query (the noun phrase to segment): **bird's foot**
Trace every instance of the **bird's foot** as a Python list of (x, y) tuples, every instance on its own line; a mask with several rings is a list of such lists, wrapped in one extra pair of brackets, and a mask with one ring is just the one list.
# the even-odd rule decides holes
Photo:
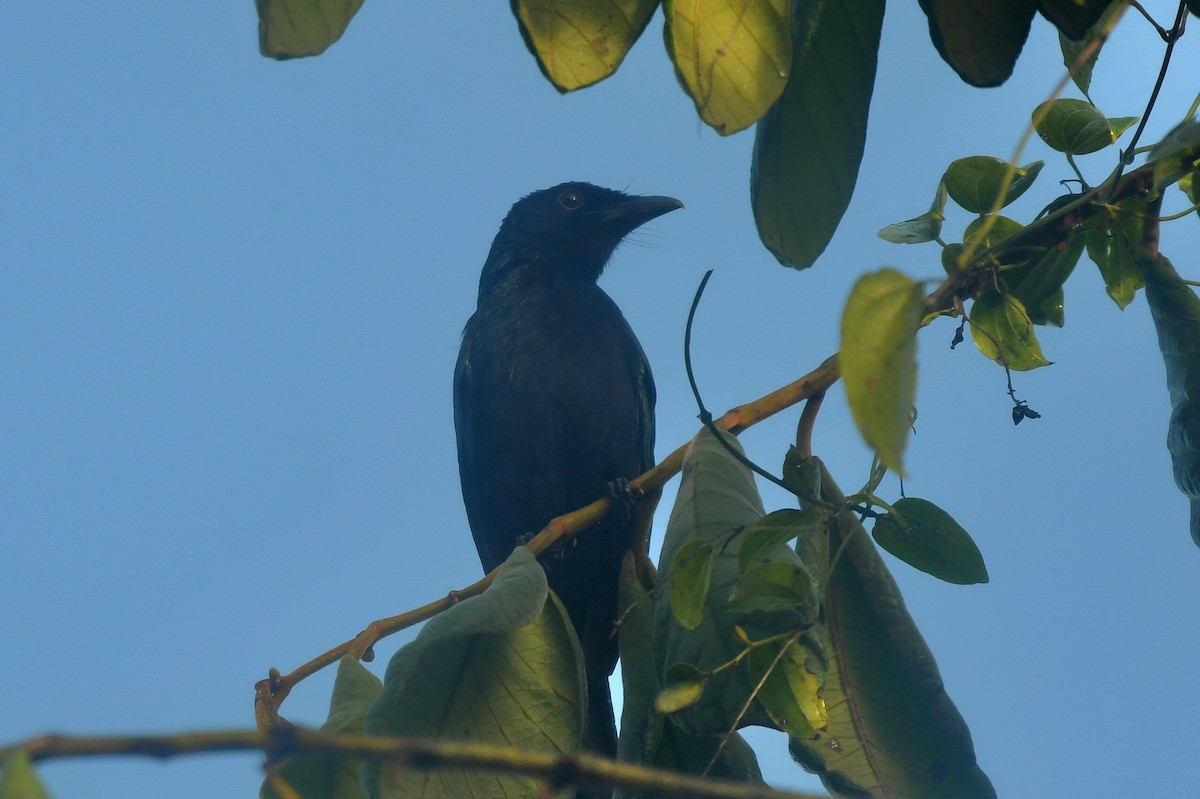
[(632, 485), (628, 479), (618, 478), (608, 483), (608, 498), (612, 501), (613, 511), (623, 522), (627, 522), (631, 519), (635, 508), (644, 496), (644, 491)]

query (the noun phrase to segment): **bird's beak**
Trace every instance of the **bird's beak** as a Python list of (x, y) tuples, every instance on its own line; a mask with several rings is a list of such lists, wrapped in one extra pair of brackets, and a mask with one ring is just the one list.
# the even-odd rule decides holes
[(629, 232), (657, 217), (683, 207), (683, 203), (675, 198), (664, 196), (635, 196), (602, 209), (598, 215), (603, 224), (622, 228), (624, 232)]

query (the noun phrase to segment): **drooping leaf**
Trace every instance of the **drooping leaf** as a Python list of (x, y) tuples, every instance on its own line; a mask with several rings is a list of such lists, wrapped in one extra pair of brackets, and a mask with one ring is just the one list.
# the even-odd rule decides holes
[(9, 753), (0, 764), (0, 799), (50, 799), (50, 795), (38, 779), (31, 760), (26, 752), (18, 749)]
[(823, 660), (798, 641), (786, 641), (781, 645), (786, 648), (780, 656), (780, 645), (758, 647), (745, 660), (753, 680), (764, 684), (757, 699), (778, 728), (793, 737), (807, 738), (828, 725), (827, 706), (821, 692), (825, 679), (826, 667)]
[(847, 397), (854, 419), (864, 439), (887, 467), (903, 475), (902, 457), (910, 427), (916, 387), (916, 336), (923, 312), (923, 298), (920, 283), (894, 269), (884, 269), (861, 277), (851, 291), (842, 317), (840, 364)]
[[(526, 547), (516, 548), (489, 589), (479, 596), (468, 598), (427, 622), (415, 640), (398, 651), (387, 667), (382, 694), (368, 712), (364, 729), (371, 734), (427, 737), (515, 746), (530, 751), (565, 753), (576, 751), (582, 742), (586, 694), (581, 652), (570, 620), (558, 599), (546, 591), (545, 572)], [(407, 765), (367, 762), (362, 773), (364, 790), (371, 797), (533, 795), (540, 782), (527, 777), (505, 776), (464, 769), (419, 770)]]
[(261, 55), (279, 60), (316, 55), (320, 54), (343, 35), (350, 21), (362, 5), (363, 0), (255, 0), (259, 21), (259, 44)]
[(1048, 247), (1037, 257), (1025, 264), (1002, 272), (1001, 276), (1010, 294), (1022, 303), (1034, 324), (1052, 324), (1061, 328), (1064, 322), (1063, 299), (1063, 285), (1078, 263), (1085, 245), (1085, 236), (1071, 233), (1065, 242)]
[[(732, 632), (740, 625), (753, 641), (799, 628), (810, 622), (805, 607), (794, 607), (776, 612), (737, 613), (724, 606), (741, 574), (739, 566), (740, 533), (764, 516), (761, 500), (750, 471), (729, 452), (707, 428), (698, 433), (686, 453), (678, 494), (666, 530), (659, 568), (667, 593), (671, 590), (672, 575), (663, 564), (673, 563), (677, 554), (694, 539), (706, 541), (713, 550), (711, 584), (700, 624), (691, 631), (678, 622), (667, 601), (658, 601), (655, 610), (655, 654), (661, 681), (669, 683), (672, 669), (683, 663), (699, 673), (708, 673), (739, 655), (746, 646)], [(671, 717), (673, 721), (695, 735), (723, 734), (731, 728), (753, 688), (743, 669), (726, 669), (710, 676), (697, 703)], [(799, 561), (791, 549), (782, 545), (773, 552), (764, 553), (762, 558), (794, 563)], [(741, 724), (771, 724), (761, 709), (752, 708)], [(737, 451), (741, 449), (735, 437), (723, 433), (724, 440)]]
[(618, 629), (623, 697), (618, 744), (618, 758), (624, 762), (645, 763), (651, 762), (663, 734), (663, 716), (654, 709), (659, 686), (654, 653), (654, 577), (648, 564), (639, 564), (640, 553), (631, 551), (626, 554), (622, 564), (618, 596), (620, 625)]
[(982, 555), (968, 533), (947, 513), (935, 504), (919, 498), (905, 497), (893, 504), (894, 512), (889, 512), (877, 520), (872, 532), (876, 542), (889, 553), (918, 569), (947, 582), (964, 585), (988, 582), (988, 576)]
[[(989, 156), (970, 156), (953, 161), (942, 177), (951, 198), (966, 210), (979, 214), (990, 213), (1004, 187), (1004, 180), (1011, 166), (1008, 162)], [(1019, 198), (1032, 184), (1045, 162), (1035, 161), (1023, 167), (1012, 167), (1013, 175), (1000, 207), (1004, 207)]]
[(714, 554), (710, 543), (701, 539), (692, 539), (678, 549), (672, 563), (669, 599), (671, 609), (677, 621), (687, 629), (695, 629), (702, 620), (711, 582)]
[(797, 3), (793, 18), (793, 60), (786, 89), (756, 128), (751, 174), (751, 200), (758, 232), (765, 246), (783, 264), (799, 269), (810, 267), (829, 243), (851, 199), (862, 157), (870, 101), (873, 89), (884, 4), (883, 0), (808, 0)]
[(933, 205), (925, 214), (899, 223), (890, 224), (877, 232), (878, 237), (888, 242), (905, 244), (922, 243), (936, 240), (940, 235), (944, 219), (944, 209), (947, 197), (945, 185), (940, 180)]
[[(823, 694), (828, 713), (828, 727), (805, 739), (791, 738), (790, 751), (795, 759), (817, 775), (835, 795), (884, 796), (894, 799), (991, 799), (996, 793), (977, 764), (969, 730), (944, 688), (934, 658), (910, 616), (891, 574), (853, 513), (843, 511), (825, 542), (813, 542), (812, 547), (825, 546), (833, 565), (826, 594), (826, 626), (818, 625), (812, 632), (822, 637), (828, 664)], [(823, 498), (841, 507), (846, 500), (826, 472)]]
[(1099, 220), (1086, 226), (1082, 234), (1089, 257), (1098, 267), (1108, 294), (1122, 311), (1132, 301), (1143, 284), (1142, 270), (1137, 265), (1134, 252), (1135, 242), (1141, 239), (1140, 221), (1134, 212), (1144, 209), (1144, 203), (1140, 202), (1134, 206), (1123, 209), (1131, 213), (1122, 213)]
[(1017, 371), (1025, 371), (1049, 365), (1051, 362), (1045, 359), (1033, 328), (1033, 323), (1021, 302), (1010, 294), (990, 291), (979, 296), (972, 305), (970, 316), (972, 338), (981, 352), (1001, 365)]
[[(359, 778), (361, 761), (317, 755), (297, 755), (285, 759), (278, 768), (278, 776), (303, 799), (362, 799), (363, 795)], [(382, 682), (352, 657), (344, 656), (339, 664), (331, 699), (328, 717), (321, 729), (328, 732), (363, 732), (366, 713), (382, 691)], [(261, 799), (284, 799), (268, 779), (264, 781), (260, 793)]]
[[(1116, 2), (1110, 2), (1107, 7), (1077, 42), (1060, 33), (1059, 38), (1064, 64), (1069, 70), (1075, 67), (1076, 63), (1093, 41), (1109, 32), (1114, 15), (1123, 12), (1126, 7)], [(1083, 61), (1072, 75), (1073, 81), (1084, 95), (1088, 95), (1094, 67), (1101, 51), (1104, 39), (1101, 44), (1087, 59)]]
[(1113, 2), (1113, 0), (1039, 0), (1040, 12), (1057, 27), (1062, 35), (1075, 40), (1082, 38)]
[(741, 613), (751, 613), (757, 611), (783, 611), (807, 607), (811, 615), (815, 616), (818, 609), (811, 577), (803, 565), (777, 560), (755, 564), (745, 571), (732, 588), (726, 606), (730, 610)]
[(561, 92), (567, 92), (596, 83), (614, 73), (629, 50), (642, 33), (658, 5), (658, 0), (573, 0), (569, 3), (558, 0), (509, 0), (527, 48), (534, 55), (543, 74)]
[(1038, 6), (1037, 0), (920, 0), (921, 7), (928, 17), (931, 40), (942, 57), (966, 83), (979, 87), (999, 86), (1008, 78), (1022, 49)]
[(693, 101), (702, 120), (723, 136), (735, 133), (756, 122), (780, 96), (787, 82), (792, 60), (792, 42), (790, 32), (791, 0), (753, 0), (747, 3), (723, 0), (664, 0), (665, 40), (680, 83)]
[(1194, 542), (1200, 547), (1200, 300), (1163, 256), (1146, 256), (1139, 259), (1145, 278), (1146, 296), (1157, 331), (1160, 349), (1166, 366), (1167, 384), (1172, 407), (1167, 439), (1176, 485), (1191, 501), (1190, 529)]
[(1042, 103), (1033, 111), (1032, 118), (1037, 121), (1036, 130), (1040, 138), (1049, 146), (1057, 151), (1077, 155), (1093, 153), (1113, 144), (1118, 136), (1137, 119), (1129, 117), (1108, 119), (1090, 102), (1073, 98), (1060, 98)]

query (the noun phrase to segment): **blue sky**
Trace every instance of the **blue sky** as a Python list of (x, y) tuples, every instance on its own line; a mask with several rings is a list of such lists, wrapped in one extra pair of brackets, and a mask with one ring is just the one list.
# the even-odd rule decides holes
[[(716, 270), (697, 320), (693, 354), (706, 403), (717, 413), (804, 374), (835, 350), (841, 304), (859, 274), (889, 264), (930, 280), (941, 274), (936, 247), (886, 245), (874, 231), (925, 211), (947, 162), (979, 152), (1005, 157), (1061, 73), (1056, 41), (1040, 19), (1008, 86), (985, 91), (965, 87), (934, 53), (916, 2), (890, 5), (859, 191), (834, 241), (815, 267), (801, 274), (781, 267), (757, 242), (747, 196), (752, 132), (722, 139), (699, 123), (664, 57), (658, 16), (613, 79), (561, 97), (541, 77), (504, 2), (451, 12), (444, 4), (367, 3), (342, 41), (320, 58), (279, 64), (258, 57), (252, 3), (0, 5), (0, 548), (0, 742), (44, 732), (148, 732), (252, 725), (251, 686), (273, 665), (286, 671), (365, 626), (474, 581), (479, 570), (459, 497), (449, 389), (461, 328), (473, 308), (479, 269), (501, 218), (518, 196), (571, 178), (681, 198), (687, 209), (658, 219), (621, 248), (602, 281), (640, 336), (657, 375), (659, 456), (687, 440), (698, 424), (682, 368), (683, 319), (702, 272)], [(1164, 444), (1169, 409), (1161, 360), (1143, 298), (1119, 313), (1086, 260), (1067, 284), (1067, 327), (1041, 334), (1052, 367), (1017, 376), (1016, 389), (1044, 418), (1012, 427), (1003, 373), (967, 344), (950, 352), (954, 322), (939, 321), (921, 334), (918, 432), (909, 447), (907, 492), (942, 504), (978, 541), (992, 577), (988, 586), (951, 587), (896, 563), (897, 579), (974, 737), (980, 762), (1002, 796), (1177, 795), (1194, 781), (1200, 695), (1200, 562)], [(261, 773), (255, 757), (48, 763), (41, 771), (55, 797), (253, 796)], [(1109, 116), (1140, 114), (1162, 51), (1151, 31), (1131, 16), (1098, 66), (1093, 96)], [(863, 482), (870, 462), (835, 389), (819, 420), (814, 445), (848, 491)], [(1159, 138), (1191, 104), (1200, 57), (1187, 36), (1147, 136)], [(781, 735), (752, 733), (767, 777), (778, 787), (817, 787), (789, 758)], [(1047, 159), (1041, 178), (1011, 212), (1029, 220), (1070, 175), (1064, 162), (1036, 143), (1023, 160)], [(1200, 226), (1194, 216), (1166, 226), (1162, 247), (1186, 276), (1199, 278)], [(790, 413), (742, 436), (752, 458), (779, 465), (796, 422)], [(283, 714), (310, 724), (323, 719), (332, 674), (299, 686)], [(1082, 162), (1094, 180), (1109, 171), (1111, 152)], [(404, 638), (380, 644), (377, 673)], [(951, 211), (948, 238), (970, 220)], [(768, 509), (791, 504), (764, 487)], [(1147, 4), (1164, 20), (1174, 2)]]

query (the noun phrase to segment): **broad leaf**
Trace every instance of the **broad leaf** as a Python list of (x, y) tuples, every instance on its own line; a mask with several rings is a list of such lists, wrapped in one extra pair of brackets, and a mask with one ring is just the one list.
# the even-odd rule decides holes
[[(491, 743), (556, 754), (577, 751), (582, 741), (586, 692), (581, 652), (570, 620), (558, 599), (547, 592), (544, 570), (525, 546), (516, 548), (486, 593), (463, 601), (429, 621), (414, 641), (399, 650), (389, 663), (381, 696), (366, 715), (365, 730), (369, 733)], [(389, 799), (399, 797), (533, 795), (540, 782), (527, 777), (499, 775), (465, 769), (419, 770), (407, 765), (368, 762), (363, 768), (363, 785), (368, 796)]]
[[(826, 628), (817, 627), (829, 660), (823, 694), (828, 713), (828, 727), (805, 739), (793, 738), (789, 750), (804, 767), (818, 774), (834, 794), (885, 796), (895, 799), (991, 799), (996, 793), (977, 764), (969, 730), (944, 688), (933, 657), (907, 611), (893, 578), (853, 512), (842, 512), (827, 542), (810, 542), (804, 549), (812, 554), (827, 545), (827, 558), (834, 559), (826, 596)], [(846, 500), (826, 472), (823, 498), (840, 506)]]
[(343, 35), (350, 21), (362, 5), (363, 0), (255, 0), (259, 21), (259, 46), (262, 55), (280, 60), (320, 54)]
[(977, 298), (971, 307), (970, 318), (972, 338), (981, 352), (1001, 365), (1017, 371), (1026, 371), (1051, 364), (1043, 355), (1029, 316), (1021, 302), (1010, 294), (990, 290)]
[[(998, 207), (1004, 207), (1019, 198), (1032, 184), (1045, 163), (1036, 161), (1023, 167), (1015, 167), (1000, 159), (989, 156), (970, 156), (953, 161), (942, 177), (951, 198), (966, 210), (980, 214), (991, 213), (1002, 193), (1004, 198)], [(1011, 170), (1012, 182), (1005, 186), (1005, 179)]]
[(792, 61), (792, 43), (790, 33), (791, 0), (755, 0), (751, 2), (733, 2), (729, 0), (664, 0), (663, 9), (666, 22), (664, 34), (668, 52), (674, 64), (678, 79), (693, 101), (702, 120), (722, 135), (732, 134), (756, 122), (779, 97), (787, 83)]
[(934, 202), (926, 213), (918, 217), (889, 225), (879, 231), (877, 235), (886, 241), (907, 244), (934, 241), (940, 236), (944, 218), (944, 209), (948, 195), (944, 183), (939, 180)]
[(1002, 271), (1001, 277), (1010, 294), (1022, 303), (1034, 324), (1052, 324), (1061, 328), (1064, 322), (1063, 299), (1063, 285), (1076, 266), (1084, 249), (1085, 236), (1072, 233), (1064, 243), (1046, 248), (1039, 256), (1020, 266)]
[(658, 5), (658, 0), (526, 0), (509, 0), (527, 48), (535, 57), (544, 75), (562, 93), (594, 84), (614, 73), (629, 50), (642, 33)]
[[(359, 777), (361, 761), (317, 755), (297, 755), (283, 760), (278, 769), (278, 776), (303, 799), (361, 799), (363, 795)], [(382, 691), (382, 682), (353, 658), (345, 655), (340, 662), (335, 680), (328, 717), (320, 730), (330, 732), (363, 732), (366, 713)], [(285, 799), (267, 779), (260, 790), (261, 799)]]
[(823, 529), (828, 519), (828, 513), (822, 508), (811, 508), (804, 511), (792, 509), (784, 509), (767, 514), (743, 532), (739, 552), (739, 569), (744, 573), (757, 563), (771, 562), (773, 556), (780, 547), (795, 539), (808, 528)]
[(863, 437), (886, 466), (903, 475), (902, 457), (911, 423), (916, 387), (916, 335), (923, 313), (923, 295), (919, 283), (896, 270), (885, 269), (863, 276), (853, 287), (842, 317), (839, 361), (848, 401), (855, 421)]
[(741, 613), (751, 613), (757, 611), (782, 611), (805, 608), (814, 618), (819, 607), (812, 579), (804, 565), (774, 559), (754, 565), (745, 571), (732, 588), (726, 606), (730, 610)]
[(1022, 49), (1038, 6), (1037, 0), (920, 0), (920, 5), (928, 17), (931, 40), (942, 57), (965, 82), (978, 87), (998, 86), (1008, 78)]
[(758, 232), (765, 246), (783, 264), (799, 269), (808, 268), (827, 247), (851, 199), (861, 161), (874, 79), (884, 6), (883, 0), (801, 0), (793, 15), (793, 60), (786, 90), (757, 125), (751, 171), (751, 200)]
[[(660, 561), (660, 571), (668, 594), (674, 578), (666, 567), (693, 539), (707, 542), (713, 551), (711, 584), (700, 624), (692, 631), (677, 622), (668, 602), (658, 601), (655, 611), (655, 650), (659, 676), (665, 685), (681, 674), (679, 664), (685, 664), (695, 673), (708, 673), (740, 654), (745, 646), (731, 634), (740, 625), (753, 641), (797, 629), (810, 621), (806, 610), (796, 607), (772, 613), (737, 614), (724, 606), (741, 574), (739, 567), (740, 533), (764, 516), (762, 503), (750, 471), (723, 446), (708, 429), (702, 429), (687, 450), (677, 498), (668, 523)], [(692, 706), (671, 718), (694, 735), (723, 734), (731, 728), (753, 688), (745, 669), (729, 669), (718, 672), (706, 681), (702, 697)], [(791, 549), (782, 545), (773, 552), (764, 553), (763, 558), (797, 564), (799, 560)], [(758, 709), (753, 709), (740, 723), (771, 725), (771, 720)], [(722, 434), (727, 443), (740, 452), (740, 445), (732, 435)]]
[(1167, 382), (1172, 408), (1167, 440), (1177, 486), (1191, 501), (1191, 536), (1200, 547), (1200, 300), (1164, 257), (1142, 257), (1141, 262), (1145, 277), (1146, 297), (1153, 317), (1166, 370)]
[(901, 560), (918, 569), (947, 582), (965, 585), (988, 582), (988, 576), (982, 555), (968, 533), (946, 512), (932, 503), (918, 498), (902, 498), (892, 505), (895, 512), (889, 512), (877, 520), (872, 532), (876, 542), (884, 549)]

